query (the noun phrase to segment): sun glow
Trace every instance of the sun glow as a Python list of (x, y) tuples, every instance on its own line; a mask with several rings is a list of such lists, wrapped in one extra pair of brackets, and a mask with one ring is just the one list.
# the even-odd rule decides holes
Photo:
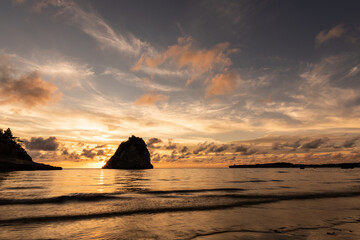
[(102, 168), (103, 165), (105, 165), (105, 162), (101, 161), (102, 162), (93, 162), (87, 163), (87, 164), (82, 167), (84, 168)]

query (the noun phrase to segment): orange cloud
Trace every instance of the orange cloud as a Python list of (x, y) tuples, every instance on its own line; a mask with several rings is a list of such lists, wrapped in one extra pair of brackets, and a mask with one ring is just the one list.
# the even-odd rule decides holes
[(317, 45), (320, 45), (325, 42), (331, 39), (335, 38), (339, 38), (345, 31), (342, 24), (338, 25), (337, 25), (328, 31), (323, 31), (321, 32), (317, 35), (315, 40)]
[(239, 74), (235, 71), (230, 71), (232, 72), (227, 72), (220, 74), (215, 75), (215, 77), (211, 79), (211, 83), (209, 85), (207, 89), (206, 96), (208, 98), (213, 96), (229, 94), (236, 88), (237, 82), (236, 84), (236, 79), (240, 78)]
[(156, 102), (163, 101), (167, 101), (169, 98), (170, 97), (165, 95), (159, 94), (154, 95), (150, 94), (146, 94), (141, 97), (137, 99), (136, 98), (135, 104), (140, 105), (152, 105), (156, 103)]
[(142, 55), (138, 61), (131, 70), (138, 71), (144, 66), (155, 68), (164, 63), (168, 61), (178, 67), (183, 68), (187, 67), (200, 74), (213, 71), (215, 67), (219, 67), (223, 68), (228, 67), (233, 63), (229, 57), (230, 54), (237, 51), (237, 49), (229, 49), (229, 43), (220, 43), (216, 45), (210, 49), (194, 49), (193, 42), (191, 37), (187, 37), (185, 38), (178, 38), (178, 44), (170, 46), (165, 52), (153, 58)]
[(57, 87), (53, 84), (45, 81), (41, 79), (39, 75), (36, 71), (27, 75), (25, 75), (19, 78), (14, 77), (16, 72), (9, 60), (6, 56), (2, 56), (0, 59), (0, 104), (16, 103), (20, 103), (28, 107), (33, 107), (37, 105), (46, 105), (50, 101), (58, 101), (61, 96), (61, 93), (56, 93)]

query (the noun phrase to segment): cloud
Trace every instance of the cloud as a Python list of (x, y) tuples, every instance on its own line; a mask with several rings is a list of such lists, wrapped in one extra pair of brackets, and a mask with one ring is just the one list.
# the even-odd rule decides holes
[(218, 146), (214, 144), (215, 145), (213, 145), (207, 149), (207, 152), (212, 152), (217, 153), (222, 152), (228, 149), (229, 146), (225, 144)]
[(157, 69), (161, 65), (166, 63), (171, 66), (182, 69), (189, 69), (192, 73), (192, 77), (187, 81), (187, 85), (191, 83), (194, 79), (203, 74), (212, 72), (216, 70), (222, 70), (231, 66), (232, 62), (229, 56), (230, 54), (239, 51), (236, 49), (229, 49), (230, 43), (220, 43), (209, 49), (196, 49), (193, 45), (193, 39), (190, 37), (180, 37), (177, 44), (168, 47), (166, 51), (154, 57), (149, 57), (145, 54), (142, 55), (132, 69), (134, 71), (138, 71), (144, 68), (148, 68)]
[[(226, 42), (220, 43), (210, 48), (206, 48), (202, 49), (196, 48), (193, 40), (190, 36), (178, 38), (177, 44), (169, 46), (164, 52), (159, 54), (150, 56), (146, 53), (142, 54), (136, 64), (130, 69), (133, 71), (141, 71), (151, 75), (152, 76), (155, 74), (165, 75), (170, 73), (178, 75), (178, 70), (182, 70), (184, 72), (179, 74), (180, 77), (187, 78), (186, 85), (187, 86), (197, 79), (207, 79), (204, 84), (207, 84), (206, 97), (208, 98), (214, 96), (228, 94), (232, 93), (236, 86), (236, 80), (239, 79), (239, 74), (234, 70), (229, 68), (231, 67), (232, 63), (230, 55), (238, 51), (238, 49), (230, 48), (230, 44)], [(173, 70), (159, 69), (159, 67), (168, 68)]]
[(98, 154), (93, 150), (95, 149), (83, 149), (81, 155), (82, 156), (92, 159)]
[(156, 153), (151, 157), (151, 162), (154, 163), (158, 163), (160, 160), (161, 159), (160, 154)]
[(283, 143), (284, 144), (278, 142), (274, 142), (272, 145), (272, 150), (280, 150), (284, 148), (285, 147), (289, 147), (293, 149), (291, 150), (295, 150), (301, 146), (301, 139), (299, 140), (297, 140), (293, 142), (289, 142)]
[(355, 145), (356, 141), (360, 139), (360, 137), (356, 137), (349, 139), (344, 142), (342, 146), (345, 148), (351, 148)]
[(180, 153), (184, 153), (188, 152), (188, 148), (189, 147), (185, 146), (180, 150)]
[(141, 78), (132, 73), (126, 73), (114, 68), (106, 68), (106, 69), (103, 74), (108, 75), (110, 75), (114, 77), (119, 81), (123, 83), (127, 83), (131, 85), (134, 85), (147, 91), (151, 91), (170, 92), (179, 91), (182, 89), (173, 86), (161, 84), (153, 82), (152, 82), (147, 78)]
[(143, 65), (155, 68), (167, 61), (169, 61), (177, 66), (181, 68), (188, 67), (195, 71), (202, 73), (206, 72), (211, 71), (218, 65), (225, 67), (226, 66), (230, 66), (232, 63), (229, 54), (237, 50), (234, 49), (229, 49), (229, 43), (221, 43), (216, 45), (210, 49), (193, 49), (193, 41), (191, 37), (178, 38), (178, 44), (170, 46), (165, 52), (153, 58), (149, 57), (141, 56), (138, 62), (132, 70), (139, 70), (141, 67)]
[(165, 147), (165, 149), (169, 149), (167, 150), (172, 149), (174, 149), (178, 146), (174, 143), (172, 143), (172, 139), (168, 139), (168, 143)]
[(329, 40), (332, 39), (341, 37), (342, 35), (345, 31), (342, 24), (340, 24), (333, 27), (333, 28), (327, 31), (322, 31), (316, 36), (315, 41), (317, 45), (320, 45)]
[(160, 143), (162, 143), (162, 140), (158, 138), (151, 138), (147, 140), (146, 144), (148, 148), (159, 148), (159, 146), (155, 146), (155, 144)]
[(104, 156), (105, 154), (104, 150), (102, 149), (101, 149), (97, 151), (96, 155), (99, 156)]
[(32, 150), (52, 151), (56, 151), (58, 149), (59, 145), (59, 144), (56, 137), (50, 137), (46, 139), (45, 139), (41, 137), (33, 137), (29, 140), (31, 141), (25, 140), (23, 140), (24, 143), (27, 149)]
[(16, 76), (17, 72), (12, 65), (8, 56), (2, 55), (0, 58), (0, 104), (20, 103), (28, 107), (33, 107), (37, 105), (45, 105), (51, 101), (58, 101), (61, 95), (61, 94), (57, 92), (57, 87), (53, 84), (45, 81), (40, 78), (39, 73), (35, 71), (31, 73), (18, 77)]
[(194, 154), (198, 154), (203, 151), (207, 149), (211, 144), (210, 144), (206, 142), (202, 143), (199, 143), (197, 147), (193, 152)]
[(241, 146), (237, 146), (235, 149), (235, 152), (239, 152), (243, 155), (252, 155), (258, 152), (258, 150), (250, 147), (251, 146), (239, 145)]
[(123, 53), (128, 53), (134, 55), (138, 55), (142, 50), (151, 51), (151, 46), (147, 43), (142, 41), (129, 33), (125, 33), (121, 34), (117, 33), (108, 25), (104, 19), (91, 9), (87, 11), (80, 7), (76, 2), (71, 0), (67, 1), (59, 0), (40, 0), (33, 3), (33, 10), (40, 12), (45, 8), (52, 7), (60, 8), (60, 10), (57, 14), (57, 16), (64, 16), (71, 23), (78, 26), (82, 31), (90, 36), (100, 43), (102, 48), (111, 48)]
[(136, 98), (135, 104), (140, 105), (153, 105), (157, 102), (163, 102), (168, 100), (169, 98), (170, 97), (162, 94), (154, 94), (156, 95), (150, 94), (146, 94), (141, 97), (137, 99)]
[(244, 145), (239, 145), (241, 146), (237, 146), (235, 149), (235, 152), (246, 152), (248, 149), (248, 147)]
[(213, 78), (211, 80), (210, 84), (207, 89), (206, 93), (206, 97), (208, 98), (213, 96), (229, 94), (233, 92), (235, 90), (236, 86), (236, 80), (240, 78), (237, 72), (235, 71), (230, 71), (232, 72), (221, 73), (223, 74), (218, 74)]
[(302, 144), (301, 148), (304, 149), (313, 149), (317, 148), (324, 143), (328, 141), (328, 139), (326, 138), (317, 138), (319, 139), (315, 139), (310, 141), (303, 144)]
[(282, 144), (281, 144), (278, 142), (274, 142), (272, 145), (272, 150), (278, 150), (282, 148)]

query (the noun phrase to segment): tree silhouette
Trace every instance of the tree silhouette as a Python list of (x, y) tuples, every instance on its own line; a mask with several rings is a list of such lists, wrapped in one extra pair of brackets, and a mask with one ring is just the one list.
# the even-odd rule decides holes
[(32, 159), (27, 153), (23, 147), (18, 143), (16, 142), (22, 142), (16, 137), (14, 137), (10, 128), (6, 129), (8, 130), (3, 131), (3, 129), (0, 129), (0, 159), (3, 158), (16, 158), (24, 160), (32, 161)]

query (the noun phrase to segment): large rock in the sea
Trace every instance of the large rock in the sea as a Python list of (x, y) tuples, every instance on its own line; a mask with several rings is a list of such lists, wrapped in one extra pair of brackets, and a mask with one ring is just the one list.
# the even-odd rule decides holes
[(27, 153), (23, 147), (17, 142), (17, 138), (13, 136), (10, 129), (4, 131), (0, 128), (0, 171), (7, 171), (30, 170), (61, 170), (61, 167), (56, 167), (44, 164), (33, 162), (31, 157)]
[(149, 169), (154, 168), (150, 161), (150, 154), (143, 139), (138, 137), (132, 136), (126, 141), (121, 143), (115, 153), (102, 168), (109, 169)]

